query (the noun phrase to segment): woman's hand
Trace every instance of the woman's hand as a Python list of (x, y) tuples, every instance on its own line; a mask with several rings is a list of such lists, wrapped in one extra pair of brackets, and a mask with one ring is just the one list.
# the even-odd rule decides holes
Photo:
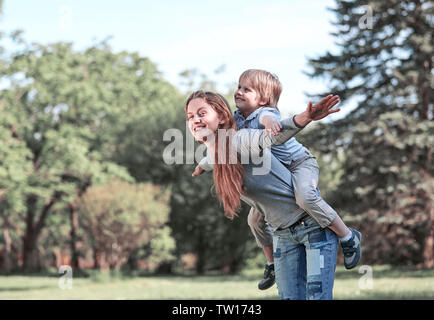
[(192, 177), (195, 177), (203, 173), (204, 172), (204, 168), (203, 170), (199, 165), (197, 165), (193, 173), (192, 172)]

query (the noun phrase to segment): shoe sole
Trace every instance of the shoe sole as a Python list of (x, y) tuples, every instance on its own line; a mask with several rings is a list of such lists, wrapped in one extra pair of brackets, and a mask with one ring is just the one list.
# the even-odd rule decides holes
[(258, 285), (258, 289), (261, 290), (266, 290), (270, 288), (275, 284), (275, 280), (273, 280), (270, 284), (265, 286), (261, 287), (259, 283)]

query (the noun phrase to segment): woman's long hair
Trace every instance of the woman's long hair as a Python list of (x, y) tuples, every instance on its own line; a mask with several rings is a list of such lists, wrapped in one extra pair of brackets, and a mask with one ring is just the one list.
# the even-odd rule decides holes
[(215, 133), (215, 153), (213, 174), (214, 178), (214, 182), (219, 199), (223, 204), (225, 214), (229, 219), (233, 219), (241, 205), (240, 197), (243, 191), (243, 181), (244, 169), (237, 156), (233, 157), (235, 151), (232, 146), (232, 137), (236, 129), (236, 123), (233, 117), (228, 103), (224, 97), (218, 94), (212, 92), (199, 90), (191, 94), (186, 101), (185, 108), (186, 112), (190, 101), (197, 99), (204, 99), (218, 114), (223, 123), (219, 125), (219, 129), (223, 129), (224, 134)]

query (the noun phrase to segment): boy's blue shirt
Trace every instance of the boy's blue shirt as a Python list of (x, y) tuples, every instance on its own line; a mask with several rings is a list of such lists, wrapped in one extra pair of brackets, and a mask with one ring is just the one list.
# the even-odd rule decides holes
[[(284, 143), (280, 145), (275, 145), (271, 147), (271, 151), (274, 156), (282, 162), (288, 165), (290, 165), (292, 161), (296, 161), (306, 156), (306, 151), (309, 151), (293, 137)], [(259, 122), (264, 115), (268, 114), (275, 117), (279, 122), (281, 119), (279, 111), (275, 108), (268, 107), (264, 106), (264, 107), (259, 108), (252, 113), (246, 118), (244, 116), (242, 110), (236, 109), (234, 113), (234, 117), (236, 121), (237, 129), (249, 128), (252, 129), (260, 129), (264, 126)]]

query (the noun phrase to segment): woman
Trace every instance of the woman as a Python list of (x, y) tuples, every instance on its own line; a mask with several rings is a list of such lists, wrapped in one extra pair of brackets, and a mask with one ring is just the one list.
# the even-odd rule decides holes
[(274, 252), (276, 279), (280, 299), (332, 299), (332, 294), (338, 242), (335, 234), (327, 229), (323, 229), (296, 204), (292, 183), (291, 173), (271, 153), (268, 147), (274, 144), (282, 143), (292, 137), (311, 121), (320, 119), (339, 110), (329, 110), (340, 101), (337, 96), (327, 96), (315, 108), (310, 104), (306, 111), (282, 122), (283, 130), (278, 136), (266, 135), (263, 130), (243, 129), (236, 132), (236, 125), (228, 104), (222, 96), (211, 92), (197, 91), (190, 95), (185, 106), (189, 130), (197, 141), (206, 145), (209, 155), (213, 155), (214, 165), (213, 175), (218, 196), (224, 207), (225, 213), (231, 219), (235, 216), (241, 200), (254, 207), (262, 213), (273, 231)]

